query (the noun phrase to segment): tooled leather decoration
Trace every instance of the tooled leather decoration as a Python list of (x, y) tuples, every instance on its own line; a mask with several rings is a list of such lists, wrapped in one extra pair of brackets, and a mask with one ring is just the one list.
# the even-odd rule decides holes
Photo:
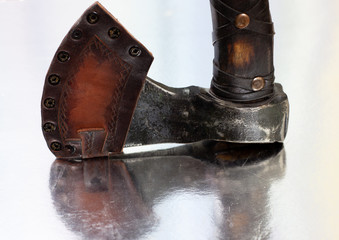
[[(259, 0), (249, 9), (245, 11), (239, 11), (226, 4), (221, 0), (210, 0), (211, 4), (218, 15), (219, 18), (223, 18), (227, 23), (221, 26), (217, 23), (212, 35), (213, 39), (213, 44), (218, 50), (220, 55), (225, 54), (231, 54), (234, 49), (230, 46), (230, 42), (234, 42), (239, 41), (239, 35), (243, 36), (246, 41), (254, 50), (247, 54), (251, 54), (251, 61), (258, 61), (256, 54), (266, 48), (268, 53), (264, 58), (269, 58), (272, 53), (273, 47), (271, 43), (266, 44), (265, 40), (272, 41), (274, 33), (273, 23), (270, 21), (264, 21), (263, 18), (267, 18), (267, 11), (270, 19), (268, 0)], [(253, 67), (253, 63), (239, 74), (236, 69), (233, 72), (222, 70), (222, 60), (213, 60), (213, 78), (211, 84), (211, 92), (224, 100), (236, 102), (248, 102), (266, 99), (273, 95), (274, 78), (274, 70), (273, 66), (269, 66), (262, 70), (262, 65), (270, 65), (265, 63), (266, 59), (259, 59), (260, 63)], [(233, 61), (227, 65), (236, 65)], [(251, 71), (251, 68), (256, 68), (256, 71)], [(238, 67), (231, 66), (230, 69)], [(260, 42), (262, 38), (264, 43)], [(266, 70), (268, 67), (269, 71)]]
[(135, 107), (149, 68), (153, 60), (151, 53), (139, 42), (131, 36), (123, 26), (98, 3), (88, 8), (64, 39), (56, 53), (47, 74), (42, 99), (42, 127), (47, 144), (53, 153), (60, 158), (87, 158), (105, 156), (113, 152), (121, 152), (129, 127)]

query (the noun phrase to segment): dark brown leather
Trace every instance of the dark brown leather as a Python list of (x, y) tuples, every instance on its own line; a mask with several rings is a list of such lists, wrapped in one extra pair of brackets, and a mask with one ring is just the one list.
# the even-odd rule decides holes
[(45, 138), (52, 152), (59, 158), (89, 158), (101, 156), (107, 156), (109, 152), (121, 152), (129, 127), (134, 110), (149, 68), (153, 60), (152, 54), (139, 42), (107, 11), (98, 2), (89, 7), (65, 37), (55, 55), (47, 74), (42, 99), (42, 126)]
[[(244, 1), (234, 0), (210, 0), (211, 5), (213, 28), (213, 41), (215, 56), (213, 64), (214, 70), (211, 86), (211, 93), (225, 100), (235, 102), (250, 102), (263, 100), (273, 96), (274, 71), (273, 62), (273, 39), (274, 31), (270, 13), (268, 0), (248, 0)], [(252, 87), (252, 81), (258, 77), (263, 79), (263, 83), (264, 87), (259, 90)], [(238, 18), (241, 14), (245, 16), (243, 20), (244, 28), (237, 27), (238, 22)]]

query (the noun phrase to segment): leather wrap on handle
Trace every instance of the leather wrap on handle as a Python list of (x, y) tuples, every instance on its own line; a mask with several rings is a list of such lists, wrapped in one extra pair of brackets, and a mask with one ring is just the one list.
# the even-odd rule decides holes
[(144, 83), (149, 68), (153, 60), (152, 54), (139, 42), (106, 10), (98, 2), (89, 7), (67, 34), (56, 53), (47, 74), (41, 103), (42, 117), (42, 127), (45, 139), (51, 151), (59, 158), (88, 158), (106, 156), (112, 152), (121, 152), (129, 127), (135, 107)]
[(273, 39), (274, 31), (270, 13), (268, 0), (246, 0), (242, 1), (236, 0), (210, 0), (211, 6), (213, 28), (214, 62), (213, 60), (214, 69), (210, 92), (215, 95), (224, 100), (235, 102), (250, 102), (263, 100), (273, 96), (274, 71), (273, 62)]

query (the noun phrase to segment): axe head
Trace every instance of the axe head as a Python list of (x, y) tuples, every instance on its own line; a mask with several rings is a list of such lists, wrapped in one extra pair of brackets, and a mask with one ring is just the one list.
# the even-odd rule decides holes
[(289, 110), (288, 96), (284, 93), (281, 84), (274, 83), (274, 95), (267, 100), (253, 103), (235, 103), (222, 100), (210, 93), (208, 89), (193, 86), (185, 88), (173, 88), (160, 84), (148, 77), (141, 94), (135, 111), (126, 142), (127, 146), (162, 143), (187, 143), (200, 141), (206, 139), (224, 141), (238, 143), (264, 143), (283, 142), (287, 133)]
[(110, 14), (98, 3), (94, 3), (80, 18), (71, 29), (62, 42), (53, 59), (46, 77), (41, 105), (42, 113), (42, 128), (47, 144), (56, 157), (61, 158), (73, 159), (98, 157), (121, 152), (124, 145), (129, 146), (162, 143), (188, 143), (206, 139), (227, 141), (241, 143), (255, 143), (282, 142), (286, 134), (288, 118), (288, 100), (280, 85), (275, 83), (273, 96), (263, 101), (252, 103), (234, 103), (220, 99), (207, 89), (192, 86), (178, 89), (168, 87), (146, 77), (149, 68), (153, 60), (152, 54), (139, 42)]

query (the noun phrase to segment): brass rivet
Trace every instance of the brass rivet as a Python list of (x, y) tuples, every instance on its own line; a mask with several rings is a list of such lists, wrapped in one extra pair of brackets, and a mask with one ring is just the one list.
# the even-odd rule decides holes
[(52, 142), (50, 146), (50, 148), (54, 151), (59, 151), (63, 148), (62, 147), (61, 143), (57, 142)]
[(130, 48), (129, 52), (131, 56), (136, 57), (140, 56), (142, 51), (137, 47), (134, 47)]
[(64, 62), (68, 61), (70, 57), (68, 53), (64, 51), (62, 51), (58, 53), (57, 57), (60, 62)]
[(254, 91), (258, 91), (262, 90), (265, 86), (265, 81), (263, 77), (257, 77), (253, 79), (252, 82), (252, 90)]
[(115, 39), (119, 37), (121, 33), (119, 29), (115, 27), (113, 27), (108, 30), (108, 34), (110, 38)]
[(51, 132), (55, 131), (56, 130), (56, 126), (52, 123), (48, 122), (49, 123), (45, 123), (43, 127), (44, 131), (48, 133)]
[(240, 29), (244, 29), (245, 28), (249, 25), (250, 21), (250, 17), (246, 14), (243, 13), (238, 15), (237, 16), (235, 20), (235, 26)]
[(81, 38), (82, 36), (82, 31), (78, 29), (75, 29), (72, 33), (72, 38), (77, 40)]
[(44, 105), (46, 108), (51, 108), (55, 107), (55, 100), (51, 98), (47, 98), (46, 100), (45, 98)]
[(60, 82), (60, 77), (58, 75), (54, 74), (52, 75), (50, 75), (48, 79), (48, 81), (51, 85), (55, 85), (54, 86), (59, 84)]
[(87, 21), (91, 24), (95, 24), (98, 20), (99, 18), (97, 13), (95, 12), (93, 12), (87, 15)]

